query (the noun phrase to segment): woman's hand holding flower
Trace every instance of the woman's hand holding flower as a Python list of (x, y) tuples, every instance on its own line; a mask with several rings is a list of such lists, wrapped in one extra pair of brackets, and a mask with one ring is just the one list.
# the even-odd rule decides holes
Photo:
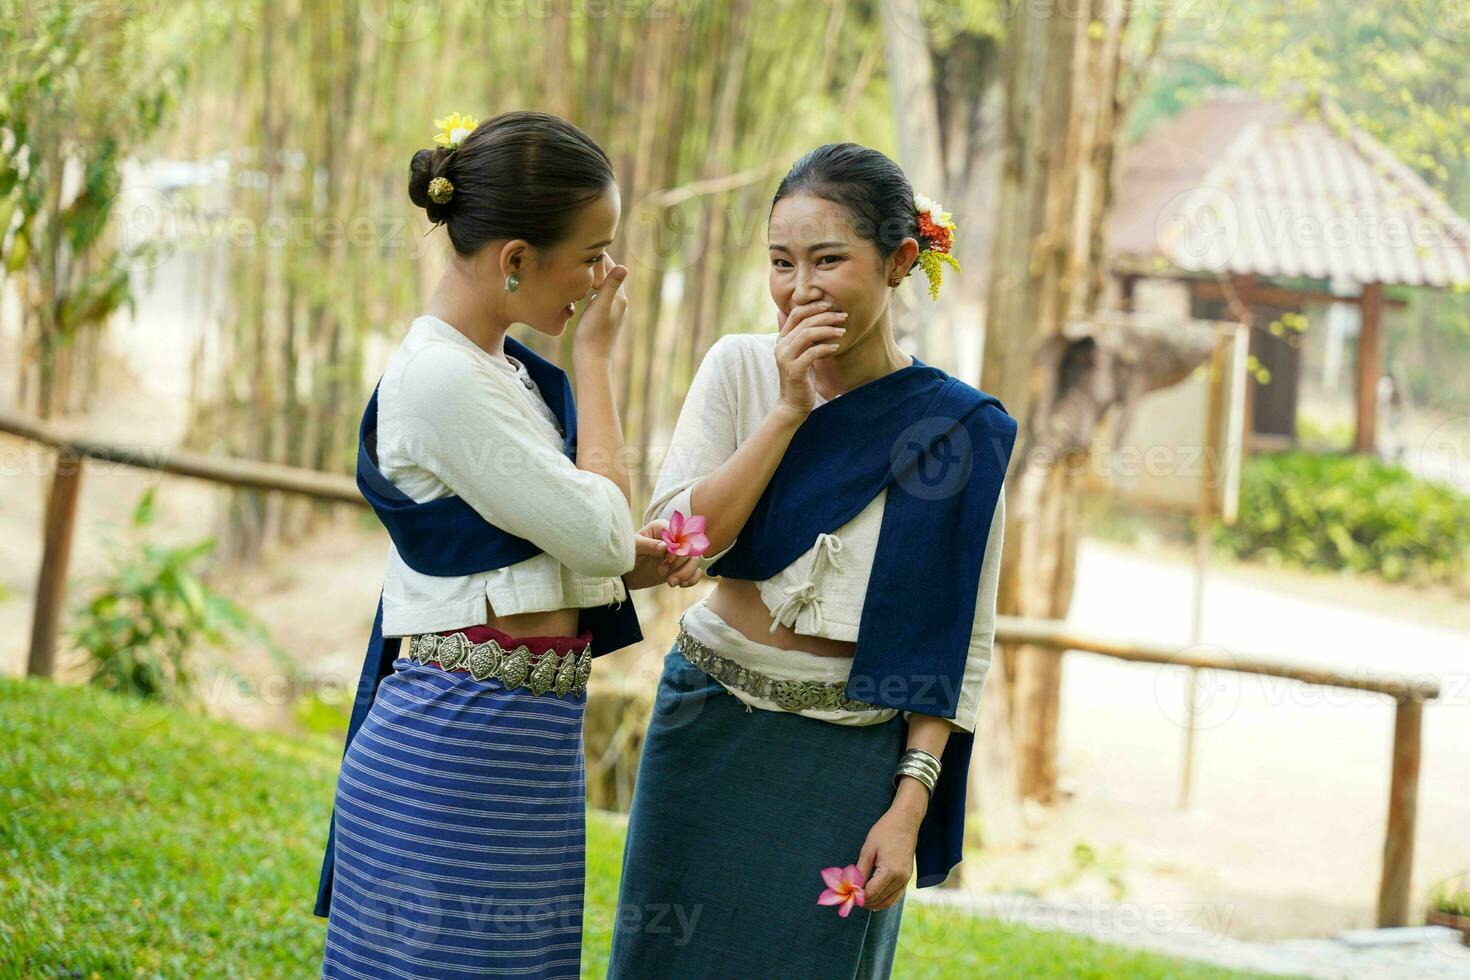
[(673, 521), (659, 519), (648, 523), (638, 532), (637, 559), (633, 570), (623, 576), (629, 589), (647, 588), (666, 583), (670, 586), (689, 587), (702, 580), (704, 572), (699, 560), (709, 545), (703, 532), (705, 517), (699, 516), (685, 517), (676, 511)]

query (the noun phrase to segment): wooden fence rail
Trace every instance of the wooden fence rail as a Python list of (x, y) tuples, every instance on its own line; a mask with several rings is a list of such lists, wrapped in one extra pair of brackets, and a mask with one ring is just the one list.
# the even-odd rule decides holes
[(1194, 650), (1182, 651), (1164, 644), (1104, 637), (1074, 630), (1059, 622), (999, 616), (995, 635), (1001, 643), (1031, 645), (1063, 653), (1068, 650), (1090, 652), (1132, 662), (1228, 671), (1250, 675), (1279, 677), (1317, 686), (1367, 691), (1384, 695), (1396, 701), (1396, 710), (1383, 860), (1377, 904), (1377, 922), (1380, 927), (1409, 925), (1423, 703), (1440, 697), (1440, 684), (1433, 678), (1364, 671), (1351, 673), (1286, 662), (1257, 653), (1212, 654)]
[[(1085, 651), (1133, 662), (1288, 678), (1308, 685), (1377, 692), (1397, 702), (1382, 873), (1376, 906), (1379, 926), (1408, 925), (1409, 921), (1423, 702), (1436, 699), (1441, 691), (1436, 680), (1375, 672), (1348, 673), (1294, 664), (1262, 654), (1246, 653), (1223, 655), (1179, 650), (1165, 644), (1105, 637), (1074, 630), (1062, 623), (1000, 616), (997, 623), (997, 642), (1037, 646), (1058, 652)], [(367, 507), (352, 478), (275, 464), (210, 456), (182, 450), (159, 450), (97, 442), (72, 436), (55, 424), (0, 413), (0, 430), (56, 449), (45, 519), (43, 556), (37, 585), (28, 666), (31, 676), (51, 676), (65, 592), (66, 576), (84, 461), (90, 458), (228, 485), (300, 494), (314, 499)]]
[(352, 478), (278, 464), (210, 456), (185, 450), (152, 448), (104, 443), (69, 435), (63, 426), (0, 412), (0, 430), (55, 449), (43, 534), (43, 556), (37, 583), (27, 669), (30, 676), (52, 677), (57, 639), (63, 606), (76, 510), (85, 460), (92, 459), (235, 486), (287, 492), (327, 501), (367, 507)]

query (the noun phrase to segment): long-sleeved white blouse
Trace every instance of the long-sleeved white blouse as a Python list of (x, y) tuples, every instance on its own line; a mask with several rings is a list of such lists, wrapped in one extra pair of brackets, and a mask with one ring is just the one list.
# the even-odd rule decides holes
[(627, 500), (616, 484), (599, 474), (578, 468), (563, 452), (563, 437), (556, 419), (522, 364), (510, 357), (493, 356), (442, 319), (420, 315), (387, 364), (379, 386), (377, 449), (380, 472), (400, 490), (419, 503), (457, 494), (489, 522), (540, 547), (543, 553), (503, 568), (464, 576), (429, 576), (410, 569), (390, 540), (383, 596), (383, 634), (388, 637), (433, 632), (486, 622), (490, 611), (502, 615), (604, 605), (628, 599), (622, 576), (635, 566), (635, 532)]
[[(744, 440), (750, 437), (780, 399), (780, 377), (774, 349), (779, 333), (733, 334), (721, 337), (709, 350), (694, 377), (667, 450), (645, 520), (670, 519), (675, 509), (688, 516), (692, 487), (727, 460)], [(886, 499), (885, 489), (844, 526), (818, 536), (809, 550), (775, 576), (758, 583), (759, 592), (773, 619), (801, 634), (856, 642)], [(980, 697), (991, 660), (1004, 521), (1004, 493), (995, 508), (982, 565), (968, 655), (953, 724), (973, 733)], [(701, 559), (707, 569), (723, 552)]]

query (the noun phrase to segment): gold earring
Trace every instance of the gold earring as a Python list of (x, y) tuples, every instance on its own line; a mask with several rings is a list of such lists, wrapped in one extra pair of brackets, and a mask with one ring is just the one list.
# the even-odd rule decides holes
[(505, 290), (508, 292), (514, 292), (518, 289), (520, 284), (518, 274), (513, 272), (505, 279)]
[(888, 280), (888, 286), (895, 288), (901, 284), (902, 280), (902, 276), (896, 276)]

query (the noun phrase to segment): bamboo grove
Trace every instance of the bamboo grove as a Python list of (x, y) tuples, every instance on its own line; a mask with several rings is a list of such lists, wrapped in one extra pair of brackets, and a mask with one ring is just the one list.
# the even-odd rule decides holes
[[(704, 351), (725, 331), (763, 328), (769, 303), (764, 286), (764, 222), (775, 180), (796, 155), (836, 128), (853, 138), (881, 144), (888, 111), (878, 66), (883, 45), (870, 13), (844, 3), (647, 3), (613, 6), (626, 14), (488, 3), (414, 7), (396, 22), (352, 0), (257, 0), (250, 13), (198, 66), (201, 82), (186, 129), (204, 142), (185, 151), (198, 158), (225, 150), (233, 162), (228, 215), (247, 228), (290, 230), (249, 246), (218, 249), (229, 287), (217, 345), (197, 364), (192, 444), (215, 452), (347, 472), (375, 357), (407, 327), (448, 245), (406, 198), (407, 163), (414, 150), (430, 144), (432, 118), (457, 109), (483, 117), (529, 105), (564, 115), (598, 139), (613, 159), (624, 203), (618, 258), (630, 267), (630, 315), (616, 368), (621, 410), (640, 493), (646, 493), (658, 466), (657, 446)], [(285, 514), (288, 503), (237, 492), (226, 540), (237, 554), (303, 529), (307, 514)], [(520, 338), (568, 364), (569, 350), (547, 350), (548, 338), (527, 333)]]

